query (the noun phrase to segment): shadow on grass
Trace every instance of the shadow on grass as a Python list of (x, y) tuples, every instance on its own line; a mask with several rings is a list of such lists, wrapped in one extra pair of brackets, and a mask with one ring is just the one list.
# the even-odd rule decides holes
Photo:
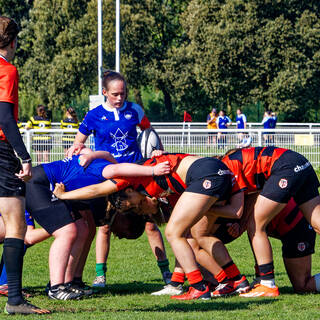
[(164, 287), (163, 286), (163, 285), (156, 286), (153, 284), (141, 282), (138, 282), (134, 281), (136, 282), (127, 283), (123, 283), (107, 284), (106, 288), (95, 288), (94, 291), (95, 295), (103, 295), (105, 294), (118, 295), (143, 294), (144, 293), (149, 294), (152, 292), (159, 290)]
[(197, 303), (193, 303), (196, 301), (187, 301), (183, 303), (179, 302), (180, 303), (171, 303), (163, 307), (157, 307), (147, 308), (140, 311), (148, 312), (152, 311), (157, 312), (188, 312), (197, 311), (201, 312), (218, 310), (219, 311), (228, 311), (248, 309), (249, 305), (267, 305), (272, 304), (278, 301), (275, 299), (259, 299), (254, 301), (245, 299), (246, 300), (234, 302), (228, 299), (221, 300), (212, 300), (204, 302), (205, 301), (197, 301)]
[(140, 305), (129, 306), (124, 308), (122, 307), (117, 307), (113, 305), (109, 305), (109, 307), (92, 305), (83, 305), (76, 307), (68, 305), (62, 306), (60, 305), (55, 307), (55, 313), (68, 312), (76, 313), (93, 312), (97, 312), (97, 311), (106, 313), (111, 312), (143, 312), (176, 313), (201, 312), (224, 311), (239, 311), (252, 309), (252, 305), (257, 305), (257, 306), (273, 304), (278, 301), (275, 299), (267, 299), (260, 299), (252, 301), (246, 299), (246, 300), (234, 302), (229, 300), (221, 300), (199, 301), (189, 301), (177, 303), (169, 300), (167, 305), (163, 306), (156, 305), (152, 306), (144, 307)]

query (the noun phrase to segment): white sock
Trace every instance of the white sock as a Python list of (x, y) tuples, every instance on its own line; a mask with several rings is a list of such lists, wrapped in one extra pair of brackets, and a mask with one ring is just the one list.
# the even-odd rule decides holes
[(316, 287), (317, 292), (320, 292), (320, 273), (319, 273), (315, 275), (314, 276)]
[(261, 284), (270, 288), (274, 288), (276, 287), (275, 283), (275, 279), (273, 278), (274, 279), (266, 280), (262, 280), (261, 278), (260, 283)]

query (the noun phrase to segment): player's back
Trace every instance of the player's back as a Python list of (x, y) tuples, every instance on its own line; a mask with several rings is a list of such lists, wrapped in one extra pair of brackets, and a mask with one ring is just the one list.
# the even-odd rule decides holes
[(102, 175), (102, 172), (105, 166), (111, 164), (110, 162), (104, 159), (99, 159), (93, 160), (87, 168), (82, 167), (79, 163), (79, 156), (72, 156), (72, 157), (42, 165), (47, 175), (48, 179), (53, 186), (57, 183), (62, 182), (65, 186), (66, 190), (68, 191), (76, 189), (93, 184), (99, 183), (105, 180)]

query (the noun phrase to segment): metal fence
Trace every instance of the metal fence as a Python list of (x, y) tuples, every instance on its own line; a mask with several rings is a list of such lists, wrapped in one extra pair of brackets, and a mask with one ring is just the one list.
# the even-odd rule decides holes
[[(215, 130), (186, 128), (184, 129), (177, 129), (169, 128), (167, 129), (156, 129), (166, 150), (170, 152), (179, 152), (195, 154), (203, 156), (222, 155), (228, 150), (237, 147), (241, 141), (245, 138), (251, 137), (252, 141), (251, 146), (260, 146), (273, 145), (290, 149), (305, 155), (316, 169), (320, 167), (320, 129), (267, 129), (248, 129), (241, 130), (237, 129)], [(64, 158), (65, 150), (73, 143), (64, 141), (67, 137), (72, 138), (77, 131), (72, 129), (67, 130), (55, 129), (38, 130), (32, 129), (30, 130), (22, 130), (23, 138), (28, 150), (32, 156), (34, 165), (45, 162), (50, 162)], [(91, 135), (86, 143), (87, 147), (93, 148), (93, 138)]]

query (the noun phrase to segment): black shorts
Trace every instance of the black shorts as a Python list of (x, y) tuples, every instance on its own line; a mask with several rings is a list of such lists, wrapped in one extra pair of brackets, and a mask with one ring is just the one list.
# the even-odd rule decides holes
[[(223, 244), (227, 244), (231, 242), (237, 238), (232, 237), (228, 232), (228, 228), (229, 228), (226, 223), (221, 223), (223, 224), (220, 224), (216, 231), (212, 235), (222, 241)], [(232, 223), (232, 220), (230, 220), (230, 223)]]
[(102, 226), (107, 224), (110, 222), (107, 217), (106, 213), (107, 205), (107, 198), (105, 197), (99, 197), (101, 198), (96, 198), (89, 200), (68, 200), (64, 202), (66, 202), (68, 206), (72, 211), (72, 215), (75, 221), (83, 217), (82, 216), (80, 212), (80, 211), (85, 210), (90, 210), (92, 213), (95, 223), (96, 226)]
[(15, 197), (20, 196), (25, 197), (25, 183), (15, 175), (17, 172), (18, 174), (22, 167), (19, 159), (15, 155), (14, 151), (10, 144), (0, 139), (0, 197)]
[(225, 200), (229, 199), (231, 193), (232, 185), (232, 174), (226, 165), (219, 160), (215, 158), (209, 157), (201, 158), (192, 163), (187, 173), (186, 178), (186, 183), (187, 187), (185, 191), (190, 192), (202, 194), (218, 198), (220, 200)]
[(302, 218), (299, 222), (293, 229), (279, 239), (282, 241), (282, 254), (284, 258), (298, 258), (307, 256), (312, 254), (316, 251), (314, 250), (315, 246), (316, 233), (313, 229), (309, 224), (305, 218)]
[(260, 194), (269, 199), (279, 203), (287, 203), (292, 196), (298, 205), (302, 204), (314, 198), (319, 195), (318, 186), (319, 188), (319, 182), (316, 173), (308, 160), (300, 154), (290, 150), (289, 150), (282, 154), (274, 164), (271, 171), (271, 175), (265, 183), (263, 188)]
[(71, 214), (71, 208), (64, 202), (55, 197), (52, 192), (50, 187), (50, 183), (42, 166), (42, 165), (32, 168), (32, 178), (26, 185), (26, 209), (30, 214), (47, 232), (51, 234), (55, 231), (75, 221)]

